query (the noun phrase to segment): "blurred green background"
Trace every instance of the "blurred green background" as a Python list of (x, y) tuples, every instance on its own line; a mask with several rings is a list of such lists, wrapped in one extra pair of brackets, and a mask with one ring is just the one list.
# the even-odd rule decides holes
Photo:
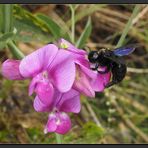
[[(39, 5), (29, 5), (0, 5), (0, 67), (2, 62), (9, 58), (19, 58), (21, 54), (15, 52), (17, 47), (26, 55), (50, 42), (54, 42), (62, 37), (74, 43), (79, 47), (91, 50), (99, 50), (102, 48), (108, 48), (113, 49), (117, 46), (121, 45), (134, 44), (138, 43), (140, 46), (136, 49), (134, 53), (126, 57), (126, 59), (128, 70), (126, 77), (121, 83), (110, 88), (101, 93), (96, 93), (96, 98), (92, 99), (81, 96), (82, 109), (78, 115), (70, 114), (72, 122), (72, 130), (62, 137), (64, 144), (100, 144), (137, 143), (148, 143), (148, 59), (148, 5), (117, 5), (97, 4), (65, 5), (57, 5), (53, 4)], [(36, 113), (33, 108), (33, 103), (34, 96), (30, 97), (28, 95), (28, 80), (22, 81), (9, 81), (0, 75), (0, 143), (48, 143), (52, 144), (56, 143), (55, 134), (51, 133), (44, 135), (43, 130), (47, 121), (48, 113)]]

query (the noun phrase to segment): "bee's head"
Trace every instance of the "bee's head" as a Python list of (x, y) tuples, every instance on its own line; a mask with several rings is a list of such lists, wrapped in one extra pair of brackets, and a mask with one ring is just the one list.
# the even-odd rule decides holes
[(91, 51), (90, 53), (89, 51), (88, 58), (91, 63), (96, 63), (98, 59), (98, 55), (99, 57), (98, 52), (99, 51)]

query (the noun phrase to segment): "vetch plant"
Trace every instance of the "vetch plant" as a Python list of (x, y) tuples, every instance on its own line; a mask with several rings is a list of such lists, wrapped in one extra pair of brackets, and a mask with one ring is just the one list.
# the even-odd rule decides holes
[(15, 60), (9, 59), (5, 61), (2, 65), (2, 73), (5, 78), (12, 80), (18, 80), (31, 79), (31, 82), (29, 86), (29, 95), (31, 95), (34, 91), (36, 95), (34, 102), (34, 107), (36, 111), (41, 112), (49, 112), (49, 117), (48, 122), (45, 128), (45, 133), (50, 132), (56, 132), (60, 134), (64, 134), (68, 132), (71, 126), (71, 122), (66, 112), (70, 112), (77, 113), (80, 111), (80, 95), (81, 93), (87, 96), (91, 97), (95, 97), (95, 91), (103, 91), (105, 85), (110, 79), (110, 74), (106, 74), (102, 75), (98, 74), (97, 71), (91, 70), (89, 61), (88, 60), (86, 51), (77, 48), (69, 42), (61, 38), (57, 44), (57, 45), (53, 44), (49, 44), (37, 50), (25, 57), (21, 60)]
[[(33, 91), (36, 95), (33, 105), (35, 110), (38, 112), (48, 112), (49, 114), (48, 120), (43, 133), (51, 132), (59, 133), (56, 134), (57, 142), (61, 144), (61, 140), (59, 134), (66, 134), (70, 130), (71, 126), (71, 121), (67, 113), (79, 113), (81, 108), (80, 101), (80, 93), (90, 97), (95, 97), (95, 91), (104, 91), (104, 83), (110, 80), (110, 75), (100, 75), (96, 72), (91, 70), (89, 62), (87, 56), (87, 52), (83, 50), (78, 48), (83, 42), (83, 46), (86, 40), (89, 36), (91, 31), (91, 23), (89, 18), (88, 22), (82, 35), (77, 43), (77, 47), (68, 41), (64, 39), (60, 39), (56, 44), (48, 44), (41, 48), (26, 56), (24, 56), (11, 40), (8, 44), (11, 49), (12, 53), (20, 60), (7, 59), (2, 65), (2, 73), (5, 78), (12, 80), (18, 80), (31, 79), (31, 82), (29, 86), (29, 95), (32, 95)], [(74, 12), (72, 16), (73, 21), (72, 30), (72, 41), (75, 42), (74, 29)]]
[[(57, 139), (57, 143), (62, 143), (60, 136), (69, 132), (72, 126), (73, 126), (70, 118), (69, 113), (79, 114), (81, 107), (80, 96), (83, 95), (88, 96), (88, 98), (95, 98), (95, 92), (102, 92), (105, 88), (106, 84), (110, 83), (111, 75), (113, 80), (113, 75), (109, 69), (109, 72), (101, 74), (97, 71), (105, 71), (106, 67), (97, 67), (96, 71), (91, 69), (95, 65), (89, 63), (88, 57), (88, 53), (84, 50), (80, 49), (85, 46), (86, 41), (89, 37), (91, 33), (92, 28), (91, 21), (91, 17), (88, 15), (88, 20), (83, 30), (80, 34), (79, 39), (75, 33), (75, 25), (78, 20), (80, 20), (79, 16), (87, 16), (83, 11), (84, 10), (76, 12), (76, 10), (79, 5), (70, 5), (71, 19), (61, 27), (58, 22), (46, 15), (38, 13), (32, 14), (26, 10), (19, 6), (15, 5), (11, 5), (3, 5), (0, 13), (3, 12), (0, 23), (0, 45), (1, 49), (8, 47), (8, 48), (16, 60), (12, 59), (7, 59), (2, 65), (2, 75), (6, 78), (12, 80), (21, 80), (30, 79), (31, 81), (29, 87), (29, 95), (35, 94), (35, 98), (33, 101), (33, 106), (36, 112), (48, 113), (48, 117), (47, 122), (44, 128), (44, 132), (45, 134), (53, 132), (55, 133)], [(26, 26), (27, 30), (32, 24), (32, 29), (29, 30), (32, 31), (37, 24), (37, 32), (33, 31), (37, 37), (41, 42), (45, 44), (50, 41), (61, 39), (55, 43), (46, 45), (30, 54), (26, 56), (19, 50), (15, 44), (19, 41), (24, 42), (24, 39), (17, 40), (15, 37), (18, 36), (19, 28), (20, 24), (26, 24), (21, 20), (26, 20), (22, 18), (27, 18), (29, 25)], [(131, 16), (128, 21), (122, 33), (120, 40), (116, 46), (119, 47), (126, 41), (125, 39), (133, 23), (133, 20), (138, 13), (140, 7), (136, 5)], [(97, 125), (99, 125), (93, 113), (89, 107), (89, 103), (87, 99), (85, 99), (84, 102)], [(40, 33), (37, 33), (39, 29), (43, 31), (43, 35), (45, 39), (40, 39)], [(87, 9), (92, 10), (88, 12), (91, 13), (94, 7), (97, 10), (100, 6), (92, 6)], [(17, 25), (12, 23), (12, 18), (16, 15)], [(146, 135), (140, 134), (143, 139), (147, 140)], [(50, 38), (46, 37), (45, 31), (48, 35), (52, 35)], [(133, 127), (133, 125), (128, 122), (129, 127)], [(32, 36), (27, 42), (31, 43)], [(25, 32), (22, 26), (20, 30)], [(137, 132), (139, 132), (136, 128), (132, 128)], [(119, 113), (123, 118), (122, 114), (119, 109)], [(13, 9), (18, 11), (12, 12)], [(127, 119), (122, 119), (126, 121)], [(20, 20), (17, 18), (21, 18)]]

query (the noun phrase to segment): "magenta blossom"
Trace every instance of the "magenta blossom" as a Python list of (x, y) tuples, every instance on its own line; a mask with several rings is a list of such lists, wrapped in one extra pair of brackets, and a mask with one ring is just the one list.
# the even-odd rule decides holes
[[(110, 80), (111, 73), (109, 72), (105, 74), (100, 74), (96, 71), (91, 70), (89, 61), (87, 56), (87, 52), (81, 49), (76, 48), (76, 47), (67, 41), (63, 39), (60, 39), (59, 43), (61, 48), (67, 49), (72, 55), (74, 58), (74, 59), (76, 66), (76, 77), (74, 83), (73, 88), (87, 96), (94, 97), (95, 95), (95, 91), (99, 91), (100, 92), (104, 90), (105, 86)], [(100, 69), (104, 69), (103, 67)]]
[[(79, 49), (67, 41), (61, 38), (60, 43), (60, 48), (53, 44), (49, 44), (41, 48), (30, 54), (21, 60), (6, 60), (2, 65), (2, 73), (7, 79), (16, 80), (21, 80), (29, 78), (32, 80), (29, 86), (29, 96), (34, 92), (36, 93), (36, 97), (34, 101), (34, 107), (36, 111), (41, 112), (49, 112), (48, 122), (47, 123), (44, 131), (45, 133), (50, 132), (56, 132), (60, 134), (65, 134), (70, 130), (71, 126), (71, 122), (69, 117), (67, 113), (70, 112), (74, 113), (78, 113), (81, 107), (80, 104), (80, 92), (87, 96), (94, 97), (95, 95), (95, 91), (103, 91), (105, 87), (104, 86), (109, 82), (110, 78), (110, 72), (106, 74), (100, 74), (96, 71), (91, 70), (89, 61), (88, 60), (86, 51)], [(106, 67), (101, 67), (102, 70)]]
[(65, 93), (62, 93), (56, 90), (55, 89), (54, 98), (51, 103), (48, 98), (45, 99), (47, 100), (43, 103), (41, 99), (40, 100), (38, 96), (37, 95), (34, 101), (34, 107), (36, 111), (41, 112), (50, 112), (48, 119), (48, 121), (45, 127), (44, 131), (45, 133), (50, 132), (55, 132), (60, 134), (64, 134), (68, 132), (70, 130), (71, 126), (71, 122), (69, 117), (67, 114), (67, 112), (79, 113), (80, 111), (81, 106), (80, 105), (80, 94), (76, 90), (72, 89), (71, 90)]
[(2, 65), (2, 74), (7, 78), (13, 80), (18, 80), (22, 79), (31, 78), (32, 80), (29, 87), (29, 95), (30, 95), (35, 91), (39, 98), (44, 102), (45, 102), (46, 98), (50, 99), (51, 103), (53, 98), (54, 92), (54, 88), (58, 89), (61, 92), (66, 92), (70, 90), (73, 84), (75, 77), (75, 65), (72, 58), (71, 59), (71, 54), (65, 50), (58, 50), (58, 47), (53, 44), (49, 44), (37, 50), (24, 58), (20, 61), (16, 60), (6, 60)]

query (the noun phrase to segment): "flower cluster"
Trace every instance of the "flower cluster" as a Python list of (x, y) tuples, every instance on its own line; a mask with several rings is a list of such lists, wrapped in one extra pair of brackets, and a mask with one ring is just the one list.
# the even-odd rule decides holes
[(31, 79), (29, 87), (29, 95), (36, 94), (33, 105), (35, 110), (38, 112), (48, 112), (49, 114), (47, 123), (44, 130), (45, 133), (50, 132), (55, 132), (60, 134), (64, 134), (68, 132), (71, 127), (71, 121), (67, 113), (71, 112), (74, 113), (79, 113), (81, 108), (80, 99), (80, 93), (90, 97), (95, 97), (95, 91), (99, 92), (104, 90), (104, 85), (108, 83), (110, 79), (110, 73), (104, 74), (100, 74), (90, 69), (90, 64), (87, 58), (87, 52), (81, 49), (76, 48), (76, 47), (64, 39), (60, 39), (57, 44), (49, 44), (39, 49), (25, 57), (21, 60), (15, 60), (9, 59), (5, 61), (2, 65), (2, 73), (5, 78), (12, 80), (18, 80)]

